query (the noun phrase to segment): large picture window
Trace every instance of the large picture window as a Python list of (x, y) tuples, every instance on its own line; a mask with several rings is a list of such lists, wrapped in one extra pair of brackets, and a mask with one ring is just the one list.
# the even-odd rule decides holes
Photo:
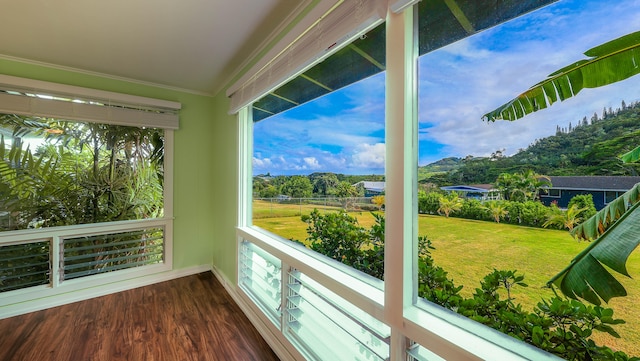
[[(637, 109), (637, 78), (616, 82), (614, 77), (602, 76), (613, 85), (578, 83), (575, 72), (537, 93), (517, 96), (555, 72), (585, 65), (582, 61), (563, 69), (583, 57), (588, 49), (634, 31), (638, 9), (632, 1), (614, 9), (600, 1), (435, 1), (391, 1), (384, 32), (377, 28), (352, 44), (366, 60), (372, 49), (358, 42), (375, 33), (384, 38), (386, 53), (381, 70), (362, 79), (357, 77), (360, 67), (329, 67), (340, 62), (329, 57), (315, 66), (335, 70), (334, 79), (342, 79), (343, 69), (357, 78), (344, 87), (327, 87), (316, 96), (296, 102), (295, 95), (308, 93), (321, 72), (308, 71), (259, 99), (241, 112), (242, 187), (240, 217), (238, 232), (240, 287), (252, 298), (267, 297), (257, 302), (276, 329), (317, 359), (321, 341), (316, 337), (300, 341), (305, 327), (328, 327), (329, 321), (309, 316), (302, 324), (297, 317), (312, 315), (303, 308), (337, 307), (343, 311), (358, 307), (388, 327), (369, 334), (379, 339), (350, 348), (350, 352), (382, 346), (375, 355), (392, 360), (487, 359), (580, 359), (605, 355), (637, 354), (634, 332), (617, 319), (637, 320), (625, 298), (607, 300), (607, 305), (595, 305), (563, 296), (545, 286), (587, 246), (572, 240), (568, 231), (597, 211), (584, 193), (568, 207), (539, 202), (540, 193), (551, 188), (549, 175), (628, 175), (637, 172), (637, 165), (622, 165), (616, 157), (634, 147), (621, 140), (635, 132)], [(342, 204), (332, 202), (335, 186), (349, 175), (330, 175), (355, 158), (332, 156), (348, 149), (342, 139), (356, 140), (356, 134), (373, 139), (384, 134), (384, 179), (360, 181), (367, 191), (372, 183), (384, 181), (382, 203), (371, 211), (373, 221), (366, 221), (365, 207), (357, 205), (352, 213)], [(305, 287), (297, 272), (329, 290), (319, 303), (300, 296), (296, 290)], [(376, 105), (368, 100), (376, 99), (379, 88), (384, 90), (384, 129), (378, 128)], [(340, 262), (383, 280), (383, 287), (363, 276)], [(376, 142), (368, 142), (367, 159), (375, 159)], [(606, 26), (612, 10), (622, 22)], [(607, 46), (586, 53), (590, 58), (611, 47)], [(330, 262), (307, 249), (308, 247), (339, 262)], [(364, 114), (367, 122), (345, 122)], [(633, 255), (627, 265), (637, 268)], [(344, 313), (354, 321), (357, 312)], [(371, 260), (384, 262), (383, 269)], [(384, 88), (376, 85), (384, 77)]]

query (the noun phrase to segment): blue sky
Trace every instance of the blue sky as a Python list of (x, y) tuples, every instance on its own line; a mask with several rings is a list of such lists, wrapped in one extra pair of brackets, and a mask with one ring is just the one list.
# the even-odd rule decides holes
[[(577, 96), (514, 122), (485, 123), (481, 119), (482, 115), (511, 99), (556, 70), (584, 57), (583, 52), (592, 47), (640, 29), (640, 0), (611, 1), (599, 0), (565, 0), (549, 6), (428, 54), (419, 59), (419, 164), (424, 165), (445, 157), (486, 156), (499, 149), (510, 155), (527, 146), (536, 139), (555, 134), (557, 124), (564, 127), (596, 112), (601, 115), (603, 107), (619, 107), (622, 100), (629, 102), (640, 100), (640, 76), (605, 87), (584, 90)], [(306, 104), (256, 123), (254, 127), (254, 174), (308, 174), (314, 172), (330, 172), (350, 174), (383, 174), (384, 167), (384, 72)]]

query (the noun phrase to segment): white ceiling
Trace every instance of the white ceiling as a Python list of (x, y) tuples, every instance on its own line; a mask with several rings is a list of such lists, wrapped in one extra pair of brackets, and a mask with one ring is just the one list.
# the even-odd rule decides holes
[(237, 69), (289, 15), (308, 2), (301, 0), (109, 0), (105, 1), (87, 0), (0, 0), (3, 29), (0, 33), (0, 57), (19, 58), (140, 81), (202, 93), (215, 94), (234, 76)]

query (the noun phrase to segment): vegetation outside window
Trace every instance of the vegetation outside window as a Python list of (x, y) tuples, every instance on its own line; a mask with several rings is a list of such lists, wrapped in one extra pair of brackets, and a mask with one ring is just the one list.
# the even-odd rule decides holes
[(0, 114), (0, 210), (4, 216), (1, 231), (127, 220), (157, 218), (163, 216), (164, 140), (164, 130), (155, 128), (143, 128), (67, 121), (53, 118), (31, 117), (12, 114)]

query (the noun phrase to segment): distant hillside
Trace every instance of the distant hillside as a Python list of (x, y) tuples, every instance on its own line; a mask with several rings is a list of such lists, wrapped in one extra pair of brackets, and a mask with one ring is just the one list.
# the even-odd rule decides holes
[(628, 106), (623, 102), (619, 109), (604, 109), (601, 116), (594, 114), (589, 118), (585, 117), (575, 125), (570, 125), (566, 128), (558, 127), (556, 135), (537, 140), (527, 148), (509, 157), (460, 159), (458, 165), (445, 173), (433, 174), (421, 181), (435, 183), (439, 185), (485, 183), (493, 183), (498, 175), (506, 172), (511, 173), (531, 169), (540, 174), (551, 175), (629, 175), (636, 176), (640, 174), (640, 164), (623, 164), (619, 159), (620, 155), (640, 145), (640, 103), (636, 102)]
[(460, 167), (462, 159), (455, 157), (448, 157), (418, 168), (418, 179), (419, 181), (435, 175), (448, 172), (453, 171)]

